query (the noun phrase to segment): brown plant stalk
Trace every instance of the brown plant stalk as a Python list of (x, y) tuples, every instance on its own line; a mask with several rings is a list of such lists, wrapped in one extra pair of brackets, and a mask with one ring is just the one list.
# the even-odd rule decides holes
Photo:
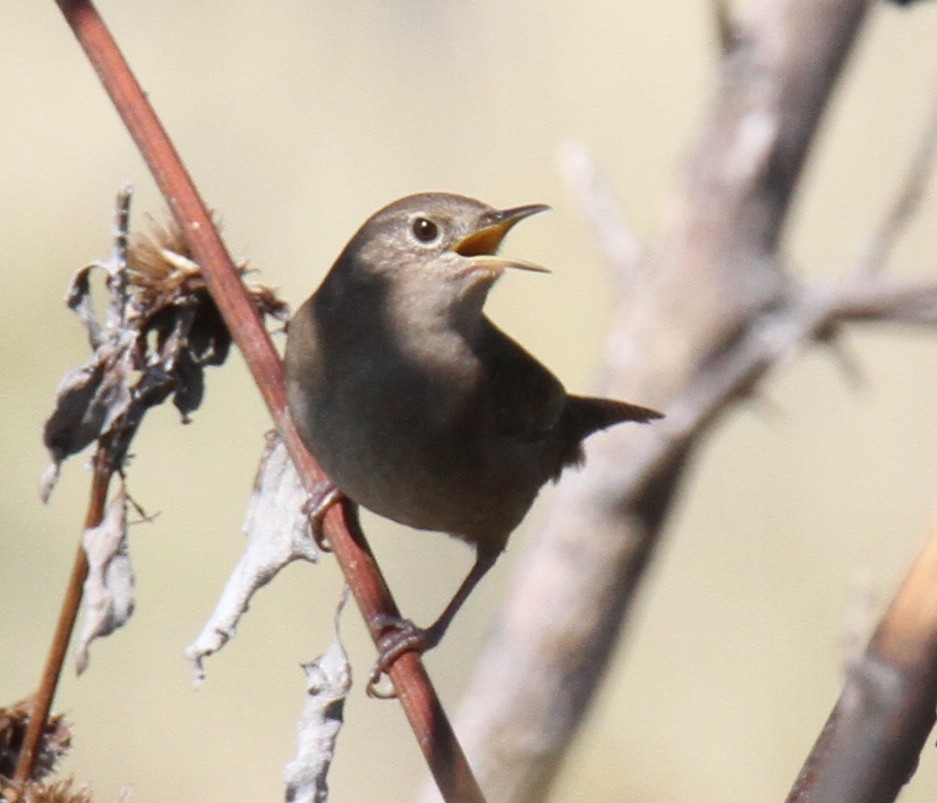
[[(45, 731), (55, 693), (66, 657), (68, 646), (77, 618), (82, 598), (84, 583), (88, 575), (89, 565), (84, 546), (80, 543), (76, 552), (71, 572), (39, 686), (34, 696), (27, 729), (12, 780), (23, 782), (31, 778), (39, 750), (40, 741)], [(86, 529), (98, 526), (102, 520), (107, 500), (108, 490), (113, 473), (113, 468), (106, 459), (101, 459), (107, 449), (101, 447), (92, 461), (92, 480), (85, 522)]]
[[(288, 414), (280, 359), (248, 295), (205, 206), (167, 135), (95, 7), (86, 0), (56, 0), (139, 149), (201, 269), (210, 292), (244, 358), (302, 479), (310, 491), (327, 478), (300, 440)], [(418, 654), (407, 653), (394, 663), (389, 673), (401, 703), (440, 790), (446, 800), (479, 801), (484, 799)], [(325, 534), (375, 641), (379, 633), (370, 625), (382, 616), (399, 616), (399, 611), (359, 526), (352, 506), (347, 501), (333, 505), (323, 519)]]
[(839, 698), (804, 765), (787, 800), (791, 803), (833, 803), (840, 801), (871, 803), (894, 800), (916, 769), (919, 755), (934, 724), (937, 705), (937, 522), (862, 655), (847, 669), (847, 678)]

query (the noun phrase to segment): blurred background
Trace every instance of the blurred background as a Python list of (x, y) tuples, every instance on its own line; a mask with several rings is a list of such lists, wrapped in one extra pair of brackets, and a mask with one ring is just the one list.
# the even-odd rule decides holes
[[(205, 196), (221, 216), (228, 245), (296, 306), (313, 289), (356, 227), (381, 204), (416, 190), (450, 190), (503, 206), (544, 201), (555, 209), (512, 232), (506, 251), (550, 266), (552, 276), (506, 276), (489, 303), (490, 315), (580, 392), (593, 385), (608, 311), (610, 276), (556, 169), (558, 149), (571, 140), (585, 143), (616, 187), (636, 231), (652, 243), (684, 154), (695, 138), (714, 90), (718, 52), (710, 2), (364, 2), (102, 2), (101, 9)], [(810, 351), (773, 374), (763, 397), (730, 416), (702, 451), (638, 606), (637, 617), (556, 788), (556, 801), (742, 801), (783, 799), (836, 697), (849, 644), (886, 602), (933, 522), (937, 490), (937, 332), (852, 329), (843, 342), (862, 372), (857, 386), (829, 352)], [(207, 663), (208, 681), (196, 691), (183, 651), (198, 633), (242, 547), (241, 522), (268, 418), (237, 352), (221, 370), (209, 370), (206, 402), (186, 427), (169, 407), (152, 414), (135, 443), (129, 490), (156, 520), (131, 530), (138, 607), (128, 627), (93, 647), (90, 670), (78, 681), (70, 663), (57, 703), (74, 724), (74, 748), (64, 768), (106, 801), (130, 784), (134, 801), (281, 799), (283, 768), (293, 753), (305, 682), (299, 666), (326, 648), (341, 580), (333, 561), (291, 567), (256, 598), (234, 641)], [(0, 703), (29, 695), (37, 682), (84, 516), (89, 475), (80, 457), (69, 462), (48, 508), (39, 503), (36, 481), (47, 462), (39, 432), (61, 374), (88, 356), (83, 329), (61, 301), (73, 269), (108, 254), (115, 193), (127, 181), (135, 185), (134, 225), (164, 209), (146, 170), (53, 2), (0, 4), (0, 92), (6, 109), (0, 129), (0, 257), (3, 263), (0, 426)], [(835, 96), (795, 206), (785, 251), (805, 280), (832, 281), (846, 269), (897, 189), (937, 89), (937, 3), (876, 9)], [(335, 801), (409, 801), (422, 780), (423, 762), (397, 705), (366, 700), (362, 681), (374, 655), (355, 612), (348, 611), (343, 630), (358, 677), (330, 780)], [(419, 623), (433, 618), (472, 562), (464, 545), (366, 518), (365, 525), (400, 604)], [(549, 500), (544, 498), (428, 664), (445, 703), (453, 709), (524, 546)], [(894, 257), (895, 274), (922, 277), (937, 274), (937, 193), (932, 192)], [(937, 756), (929, 746), (905, 802), (937, 797)]]

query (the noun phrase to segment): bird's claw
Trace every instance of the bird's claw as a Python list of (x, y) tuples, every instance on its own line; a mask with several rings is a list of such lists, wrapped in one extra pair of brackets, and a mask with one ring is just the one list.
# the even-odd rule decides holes
[(378, 658), (370, 673), (367, 688), (367, 696), (378, 699), (395, 699), (398, 693), (392, 687), (388, 692), (378, 688), (378, 683), (400, 656), (407, 652), (416, 652), (421, 654), (435, 646), (439, 642), (439, 637), (432, 627), (424, 629), (417, 626), (409, 619), (384, 614), (375, 617), (371, 622), (371, 631), (377, 633)]
[(308, 519), (311, 532), (316, 546), (324, 552), (332, 552), (331, 548), (324, 534), (324, 519), (327, 512), (331, 507), (343, 497), (342, 491), (330, 480), (326, 479), (315, 484), (304, 504), (303, 511)]

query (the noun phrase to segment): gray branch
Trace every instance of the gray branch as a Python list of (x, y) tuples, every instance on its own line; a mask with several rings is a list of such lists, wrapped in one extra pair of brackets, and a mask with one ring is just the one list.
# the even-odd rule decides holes
[(661, 407), (669, 416), (660, 426), (614, 430), (590, 441), (586, 470), (564, 477), (545, 527), (521, 563), (504, 610), (469, 685), (457, 728), (489, 801), (543, 800), (626, 626), (632, 601), (661, 537), (691, 453), (702, 444), (711, 424), (754, 390), (770, 368), (808, 343), (832, 339), (840, 323), (865, 319), (933, 323), (937, 285), (892, 285), (856, 271), (841, 287), (802, 289), (787, 274), (779, 248), (790, 203), (827, 101), (869, 7), (867, 0), (760, 0), (725, 38), (720, 85), (710, 115), (677, 183), (660, 242), (653, 249), (639, 250), (626, 228), (616, 235), (607, 222), (623, 218), (606, 188), (584, 172), (593, 168), (579, 153), (567, 154), (566, 167), (580, 197), (591, 185), (601, 190), (583, 205), (617, 273), (630, 272), (608, 340), (604, 393)]

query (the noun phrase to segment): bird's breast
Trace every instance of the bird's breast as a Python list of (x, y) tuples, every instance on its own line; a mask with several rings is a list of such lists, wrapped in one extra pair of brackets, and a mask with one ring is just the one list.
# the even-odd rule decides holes
[(338, 350), (330, 349), (328, 339), (315, 338), (316, 347), (305, 351), (303, 360), (286, 353), (291, 408), (302, 435), (325, 470), (350, 498), (374, 512), (412, 527), (445, 531), (472, 541), (505, 539), (529, 507), (544, 478), (540, 477), (538, 445), (506, 441), (500, 433), (496, 407), (486, 380), (485, 368), (469, 344), (455, 332), (425, 330), (383, 338), (366, 331), (353, 338), (346, 328)]

